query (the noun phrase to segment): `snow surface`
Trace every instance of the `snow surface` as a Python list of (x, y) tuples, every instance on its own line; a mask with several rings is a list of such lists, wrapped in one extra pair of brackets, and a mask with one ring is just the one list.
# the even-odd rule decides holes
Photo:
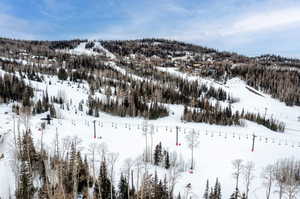
[[(175, 151), (183, 157), (188, 164), (190, 157), (190, 151), (184, 138), (185, 134), (192, 129), (200, 133), (200, 144), (195, 152), (196, 168), (193, 174), (188, 173), (188, 171), (182, 173), (176, 188), (176, 193), (180, 192), (183, 194), (188, 183), (192, 183), (192, 192), (193, 198), (201, 198), (207, 178), (213, 184), (217, 176), (222, 184), (223, 197), (228, 197), (233, 190), (234, 184), (232, 176), (232, 170), (231, 161), (235, 159), (240, 158), (246, 161), (254, 161), (256, 165), (256, 179), (250, 192), (251, 198), (263, 198), (264, 194), (264, 190), (259, 175), (262, 168), (268, 164), (273, 163), (280, 158), (291, 157), (296, 157), (300, 151), (300, 137), (294, 132), (287, 130), (286, 134), (275, 133), (264, 127), (251, 122), (246, 122), (246, 127), (226, 127), (214, 125), (190, 123), (181, 123), (180, 118), (183, 110), (183, 106), (177, 105), (168, 105), (171, 115), (148, 123), (155, 125), (154, 144), (155, 145), (162, 141), (162, 145), (170, 151)], [(47, 85), (37, 82), (32, 82), (32, 86), (41, 90), (48, 90), (50, 96), (52, 95), (56, 96), (59, 90), (64, 92), (67, 101), (72, 100), (72, 106), (70, 102), (70, 111), (60, 110), (62, 119), (55, 119), (52, 124), (46, 127), (43, 141), (47, 146), (49, 151), (53, 151), (53, 141), (57, 130), (60, 138), (78, 136), (82, 141), (81, 145), (83, 154), (89, 154), (88, 147), (91, 143), (106, 143), (109, 152), (115, 152), (119, 153), (119, 159), (116, 171), (118, 177), (125, 161), (128, 157), (134, 159), (142, 154), (144, 147), (144, 137), (141, 130), (142, 118), (122, 118), (109, 115), (105, 113), (101, 113), (99, 118), (94, 118), (86, 115), (85, 112), (79, 112), (75, 115), (75, 106), (79, 101), (88, 99), (88, 85), (85, 83), (77, 85), (71, 83), (58, 81), (56, 77), (50, 77), (51, 85)], [(299, 113), (295, 109), (299, 110), (299, 107), (288, 107), (274, 99), (267, 97), (264, 98), (256, 95), (246, 89), (243, 81), (236, 79), (229, 80), (227, 86), (240, 100), (236, 107), (241, 106), (264, 111), (265, 104), (270, 105), (270, 114), (282, 114), (284, 121), (292, 121), (287, 125), (291, 125), (295, 128), (299, 128), (299, 122), (291, 120)], [(0, 161), (0, 177), (9, 179), (10, 183), (5, 184), (0, 190), (0, 196), (7, 198), (8, 190), (12, 191), (14, 188), (14, 179), (12, 171), (8, 172), (10, 160), (8, 142), (12, 141), (12, 131), (11, 130), (7, 140), (1, 145), (0, 152), (5, 153), (5, 158)], [(40, 127), (42, 115), (38, 115), (31, 118), (31, 123), (35, 143), (39, 146), (41, 135)], [(7, 115), (3, 113), (10, 109), (3, 105), (0, 107), (1, 127), (7, 131), (12, 128), (12, 117), (11, 113)], [(180, 126), (180, 137), (181, 147), (175, 146), (175, 127)], [(255, 152), (251, 152), (251, 136), (253, 132), (258, 135)], [(101, 136), (103, 139), (93, 139), (93, 128), (92, 121), (97, 119), (97, 137)], [(167, 171), (159, 169), (162, 174)], [(116, 176), (115, 183), (119, 180)], [(156, 167), (150, 167), (154, 171)], [(40, 91), (38, 96), (42, 96)]]
[[(223, 198), (228, 198), (234, 190), (234, 180), (232, 176), (233, 171), (231, 162), (236, 159), (241, 159), (254, 162), (256, 168), (255, 173), (256, 177), (251, 187), (249, 199), (261, 199), (266, 197), (260, 174), (264, 167), (282, 158), (292, 157), (299, 158), (300, 150), (300, 122), (296, 120), (300, 115), (300, 106), (289, 107), (266, 94), (262, 93), (263, 97), (248, 90), (244, 81), (238, 78), (230, 79), (224, 86), (211, 80), (188, 75), (177, 71), (173, 68), (160, 68), (172, 74), (191, 80), (198, 80), (209, 85), (222, 88), (230, 93), (235, 97), (239, 98), (239, 102), (233, 104), (232, 109), (237, 110), (244, 108), (252, 112), (258, 112), (285, 122), (287, 128), (285, 133), (277, 133), (253, 122), (245, 121), (245, 127), (235, 126), (229, 127), (199, 123), (185, 123), (180, 120), (183, 109), (183, 105), (166, 105), (170, 111), (170, 116), (153, 121), (147, 123), (154, 125), (153, 146), (161, 142), (163, 147), (172, 152), (177, 152), (189, 166), (191, 153), (184, 136), (193, 129), (200, 134), (200, 145), (195, 150), (195, 160), (196, 166), (194, 172), (190, 173), (186, 170), (182, 172), (175, 188), (175, 193), (185, 194), (187, 184), (191, 182), (192, 188), (189, 194), (193, 199), (202, 198), (207, 178), (213, 187), (216, 177), (221, 182)], [(141, 127), (144, 120), (140, 118), (117, 117), (101, 112), (99, 119), (86, 115), (86, 106), (83, 112), (77, 110), (80, 100), (86, 102), (89, 92), (88, 83), (73, 83), (65, 81), (59, 81), (56, 77), (48, 76), (46, 83), (30, 81), (31, 85), (36, 89), (36, 99), (42, 97), (42, 92), (47, 90), (50, 96), (57, 96), (58, 93), (63, 94), (71, 109), (58, 110), (57, 113), (60, 119), (54, 119), (51, 125), (47, 125), (43, 137), (44, 147), (52, 154), (54, 150), (53, 142), (57, 131), (60, 139), (76, 136), (81, 139), (80, 148), (82, 154), (86, 154), (90, 160), (91, 156), (88, 148), (91, 143), (106, 144), (108, 152), (114, 152), (119, 154), (119, 159), (116, 165), (114, 183), (118, 182), (120, 173), (124, 168), (124, 161), (129, 158), (134, 159), (142, 155), (144, 149), (145, 138), (142, 133)], [(13, 140), (13, 116), (11, 105), (0, 105), (0, 130), (1, 134), (8, 133), (0, 147), (0, 152), (4, 154), (4, 159), (0, 160), (0, 179), (5, 179), (7, 183), (1, 183), (0, 198), (8, 198), (10, 194), (14, 193), (15, 179), (12, 167), (13, 158), (11, 153)], [(45, 114), (33, 116), (30, 120), (35, 145), (39, 148), (42, 134), (40, 130), (41, 119)], [(150, 170), (159, 172), (159, 176), (163, 178), (169, 172), (164, 169), (148, 165)], [(180, 146), (176, 146), (175, 141), (176, 126), (180, 126), (179, 137)], [(257, 136), (254, 152), (251, 152), (252, 138), (254, 132)], [(91, 53), (81, 48), (86, 44), (81, 44), (72, 52)], [(93, 139), (93, 123), (96, 119), (97, 139)], [(245, 191), (242, 180), (241, 179), (240, 190)], [(25, 127), (21, 119), (21, 128)], [(278, 197), (273, 192), (272, 198)], [(99, 168), (99, 160), (95, 168)], [(98, 154), (97, 160), (101, 159)]]
[(116, 58), (114, 54), (110, 52), (102, 46), (100, 42), (98, 41), (92, 41), (92, 40), (89, 42), (93, 42), (95, 43), (94, 47), (89, 49), (85, 48), (85, 47), (88, 42), (81, 42), (78, 46), (73, 49), (63, 50), (59, 50), (66, 53), (68, 53), (78, 55), (87, 55), (92, 56), (99, 55), (99, 53), (92, 50), (95, 49), (97, 49), (95, 48), (102, 50), (106, 56), (112, 59), (114, 59)]

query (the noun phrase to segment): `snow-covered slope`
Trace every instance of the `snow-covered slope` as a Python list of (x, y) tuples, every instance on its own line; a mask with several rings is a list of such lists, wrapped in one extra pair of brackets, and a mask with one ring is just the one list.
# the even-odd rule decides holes
[[(260, 173), (263, 167), (274, 162), (280, 158), (295, 157), (300, 153), (300, 136), (289, 128), (300, 129), (300, 123), (296, 121), (296, 117), (299, 112), (299, 107), (288, 107), (266, 95), (262, 97), (246, 89), (244, 82), (238, 79), (231, 79), (223, 86), (241, 100), (232, 107), (237, 108), (244, 107), (256, 111), (265, 111), (264, 107), (268, 107), (268, 115), (278, 116), (287, 123), (287, 133), (283, 134), (275, 133), (266, 128), (251, 122), (246, 122), (246, 127), (226, 127), (214, 125), (190, 123), (182, 123), (180, 119), (183, 109), (182, 105), (167, 105), (172, 114), (168, 117), (148, 122), (154, 125), (155, 132), (153, 136), (153, 145), (160, 143), (170, 151), (174, 151), (184, 158), (185, 162), (189, 165), (190, 157), (190, 152), (185, 139), (185, 134), (193, 129), (200, 134), (200, 144), (195, 151), (196, 168), (192, 174), (187, 170), (182, 172), (176, 186), (176, 192), (184, 193), (186, 184), (191, 183), (192, 187), (191, 193), (194, 198), (201, 198), (208, 178), (212, 184), (217, 177), (222, 185), (223, 196), (228, 197), (233, 190), (234, 184), (231, 161), (239, 158), (245, 161), (252, 161), (256, 164), (255, 180), (251, 189), (251, 198), (264, 198), (264, 189), (261, 182)], [(143, 118), (125, 118), (115, 117), (105, 113), (101, 113), (99, 119), (88, 116), (83, 112), (75, 113), (76, 105), (79, 101), (88, 99), (88, 86), (84, 83), (77, 85), (71, 83), (58, 81), (55, 77), (51, 77), (51, 86), (43, 83), (32, 82), (33, 86), (41, 90), (48, 89), (49, 95), (56, 96), (59, 91), (65, 93), (66, 102), (72, 100), (69, 111), (60, 109), (60, 119), (55, 119), (51, 125), (47, 125), (44, 135), (43, 141), (50, 152), (54, 150), (53, 143), (56, 130), (60, 138), (76, 136), (81, 139), (82, 153), (90, 156), (88, 148), (91, 143), (105, 143), (109, 152), (120, 153), (116, 171), (118, 177), (126, 159), (130, 158), (134, 159), (141, 155), (144, 148), (144, 137), (141, 129)], [(1, 188), (0, 195), (6, 199), (9, 189), (12, 193), (14, 187), (14, 176), (8, 165), (11, 159), (9, 147), (13, 140), (12, 130), (13, 126), (12, 114), (3, 114), (10, 111), (7, 106), (1, 105), (0, 110), (2, 132), (10, 130), (5, 142), (1, 144), (0, 152), (5, 154), (5, 158), (0, 161), (1, 177), (9, 179), (10, 183)], [(35, 143), (39, 146), (41, 138), (40, 124), (42, 115), (37, 115), (30, 119)], [(254, 152), (251, 152), (252, 138), (253, 132), (258, 136)], [(176, 126), (180, 127), (179, 136), (180, 146), (176, 146), (175, 141)], [(93, 123), (96, 119), (97, 139), (93, 139)], [(159, 168), (161, 175), (168, 172)], [(152, 172), (156, 168), (151, 166)], [(119, 179), (115, 176), (115, 182)]]
[[(235, 182), (232, 176), (232, 160), (241, 159), (245, 162), (252, 160), (255, 164), (255, 178), (250, 189), (250, 199), (265, 199), (265, 192), (260, 175), (264, 167), (280, 159), (290, 157), (298, 158), (300, 151), (300, 123), (297, 119), (300, 115), (300, 107), (290, 107), (266, 94), (249, 87), (239, 78), (230, 79), (224, 85), (211, 79), (201, 78), (182, 73), (173, 68), (159, 68), (160, 70), (169, 72), (170, 74), (193, 80), (215, 87), (220, 87), (239, 100), (232, 105), (233, 110), (239, 110), (243, 109), (278, 119), (286, 124), (286, 133), (277, 133), (253, 122), (245, 121), (245, 126), (222, 126), (199, 123), (185, 123), (180, 120), (183, 110), (183, 105), (166, 104), (170, 112), (170, 116), (148, 122), (148, 127), (153, 126), (153, 146), (161, 142), (163, 147), (169, 151), (174, 158), (175, 153), (181, 161), (181, 171), (175, 187), (175, 194), (180, 192), (182, 196), (187, 194), (194, 199), (201, 198), (205, 188), (206, 180), (209, 179), (212, 187), (217, 177), (221, 183), (223, 197), (227, 199), (234, 190)], [(50, 96), (62, 95), (69, 106), (69, 110), (60, 108), (56, 104), (58, 119), (53, 120), (50, 125), (47, 125), (45, 130), (41, 131), (41, 118), (45, 117), (46, 113), (30, 117), (30, 124), (34, 141), (37, 147), (43, 142), (47, 151), (52, 155), (55, 149), (53, 144), (57, 133), (60, 140), (76, 138), (81, 140), (80, 149), (83, 155), (87, 155), (88, 159), (92, 159), (89, 149), (92, 143), (97, 143), (108, 152), (118, 153), (119, 157), (115, 171), (114, 183), (117, 184), (121, 172), (124, 168), (124, 163), (129, 157), (133, 160), (141, 156), (145, 148), (145, 137), (142, 130), (144, 119), (140, 118), (123, 118), (114, 116), (101, 112), (99, 118), (87, 116), (87, 109), (85, 105), (83, 111), (78, 111), (78, 104), (83, 100), (86, 104), (89, 94), (89, 87), (86, 82), (80, 83), (61, 81), (55, 76), (48, 76), (44, 82), (27, 81), (36, 89), (35, 100), (42, 97), (42, 92), (47, 90)], [(0, 198), (7, 198), (14, 193), (15, 179), (13, 170), (14, 160), (13, 151), (14, 139), (14, 123), (24, 130), (24, 124), (22, 117), (14, 115), (11, 111), (12, 104), (0, 106), (0, 133), (5, 136), (4, 142), (0, 144), (0, 153), (4, 153), (4, 158), (0, 160), (0, 179), (8, 180), (0, 188)], [(191, 152), (185, 137), (192, 129), (200, 135), (200, 144), (195, 150), (195, 170), (191, 173), (189, 169), (191, 158)], [(75, 54), (98, 55), (93, 50), (85, 48), (86, 43), (84, 42), (69, 52)], [(152, 165), (147, 165), (151, 172), (158, 171), (161, 178), (169, 175), (169, 171)], [(113, 62), (106, 62), (113, 68), (125, 75), (126, 70), (118, 66)], [(109, 58), (115, 59), (114, 55), (102, 47), (100, 43), (96, 42), (95, 46), (103, 50)], [(251, 151), (253, 134), (256, 134), (255, 151)], [(179, 127), (179, 140), (180, 146), (176, 145), (176, 127)], [(97, 162), (96, 168), (99, 168), (100, 153), (96, 156)], [(94, 138), (94, 120), (96, 125), (97, 139)], [(132, 79), (141, 80), (140, 76), (132, 75)], [(241, 179), (240, 190), (245, 191), (244, 186)], [(190, 182), (191, 190), (185, 188)], [(274, 191), (271, 198), (278, 197)]]
[(100, 53), (94, 50), (102, 51), (104, 55), (112, 59), (114, 59), (116, 58), (114, 54), (110, 52), (106, 49), (102, 47), (101, 43), (98, 41), (88, 41), (94, 43), (94, 46), (91, 48), (86, 48), (86, 46), (88, 42), (81, 42), (78, 46), (73, 49), (66, 50), (62, 50), (60, 51), (64, 52), (77, 55), (88, 55), (90, 56), (95, 55), (99, 55)]

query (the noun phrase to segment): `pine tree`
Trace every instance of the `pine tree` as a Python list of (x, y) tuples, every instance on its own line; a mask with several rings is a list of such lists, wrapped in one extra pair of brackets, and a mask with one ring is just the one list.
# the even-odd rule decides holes
[(212, 186), (209, 194), (209, 199), (215, 199), (215, 195), (214, 194)]
[(68, 75), (65, 69), (64, 68), (60, 68), (57, 75), (60, 81), (61, 80), (66, 80), (68, 77)]
[(206, 185), (205, 192), (204, 191), (203, 199), (209, 199), (209, 182), (207, 179)]
[(165, 160), (165, 169), (169, 169), (170, 167), (169, 153), (170, 152), (166, 151)]
[(243, 193), (241, 199), (247, 199), (246, 195), (247, 194)]
[(76, 171), (77, 170), (76, 166), (77, 158), (76, 151), (74, 143), (71, 144), (71, 149), (69, 161), (67, 173), (66, 180), (64, 184), (65, 184), (67, 194), (68, 193), (72, 193), (74, 191), (75, 183)]
[(83, 162), (81, 158), (80, 152), (77, 153), (78, 165), (78, 192), (81, 193), (86, 193), (88, 190), (88, 186), (89, 174), (87, 161), (85, 156), (85, 161)]
[(105, 158), (101, 163), (100, 170), (100, 172), (98, 180), (100, 188), (100, 193), (102, 198), (110, 199), (114, 199), (115, 194), (114, 187), (113, 188), (113, 195), (111, 198), (111, 190), (110, 192), (111, 183), (110, 179), (108, 177), (107, 170), (107, 166)]
[(33, 185), (31, 171), (30, 173), (29, 166), (29, 162), (27, 161), (21, 161), (21, 168), (19, 180), (18, 186), (16, 194), (16, 198), (19, 199), (31, 199), (33, 195), (35, 190)]
[(157, 166), (161, 163), (162, 159), (162, 149), (161, 142), (157, 145), (156, 146), (154, 152), (154, 165), (158, 165)]
[(217, 177), (213, 192), (214, 194), (214, 199), (221, 199), (221, 186), (218, 180), (218, 179)]
[(126, 177), (125, 178), (122, 172), (120, 179), (120, 181), (118, 186), (119, 190), (118, 195), (118, 199), (128, 199), (128, 195), (127, 193), (128, 187), (128, 183)]
[(52, 118), (56, 118), (57, 117), (55, 108), (53, 104), (51, 104), (50, 107), (50, 115)]
[(181, 196), (180, 191), (178, 195), (176, 198), (177, 199), (181, 199)]
[(32, 137), (30, 128), (25, 133), (22, 140), (21, 159), (24, 161), (28, 161), (29, 165), (29, 169), (31, 170), (32, 165), (34, 165), (37, 161), (37, 154), (34, 146)]

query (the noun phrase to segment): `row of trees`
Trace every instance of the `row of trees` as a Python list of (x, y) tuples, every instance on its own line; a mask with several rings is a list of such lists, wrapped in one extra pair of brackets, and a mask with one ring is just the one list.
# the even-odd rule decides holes
[(0, 102), (4, 103), (8, 103), (14, 101), (18, 101), (22, 102), (24, 106), (26, 106), (30, 105), (30, 98), (33, 97), (33, 89), (29, 86), (22, 80), (21, 80), (16, 76), (5, 73), (3, 76), (0, 76)]
[(99, 98), (94, 99), (91, 97), (89, 97), (88, 102), (88, 114), (97, 117), (99, 116), (99, 111), (101, 111), (109, 113), (123, 117), (129, 116), (130, 117), (142, 117), (150, 119), (156, 119), (160, 117), (164, 117), (169, 115), (167, 108), (163, 105), (156, 102), (151, 103), (149, 104), (145, 102), (144, 101), (142, 97), (135, 95), (132, 96), (126, 97), (122, 100), (116, 99), (116, 100), (109, 98), (105, 101), (102, 101), (98, 99)]
[(186, 105), (183, 112), (182, 119), (183, 120), (190, 122), (199, 122), (212, 124), (225, 125), (239, 125), (241, 124), (239, 119), (241, 118), (238, 112), (234, 113), (232, 111), (230, 106), (224, 109), (220, 106), (218, 104), (215, 106), (211, 105), (211, 103), (206, 99), (202, 99), (199, 104), (199, 108), (188, 108)]
[[(169, 188), (170, 184), (166, 178), (163, 180), (159, 179), (156, 173), (153, 175), (149, 173), (140, 174), (143, 163), (139, 161), (138, 166), (139, 170), (137, 174), (137, 183), (134, 182), (133, 169), (134, 163), (130, 158), (124, 162), (126, 166), (121, 175), (118, 183), (114, 183), (114, 167), (119, 155), (112, 153), (107, 153), (105, 147), (94, 143), (89, 146), (89, 150), (93, 155), (93, 159), (89, 161), (86, 155), (82, 158), (79, 148), (81, 141), (78, 137), (59, 139), (56, 133), (54, 152), (50, 154), (44, 150), (43, 143), (41, 139), (41, 148), (37, 149), (33, 143), (30, 128), (22, 135), (18, 135), (16, 142), (17, 143), (15, 152), (16, 162), (15, 166), (16, 178), (17, 183), (15, 196), (19, 199), (44, 198), (46, 199), (57, 198), (74, 198), (81, 197), (85, 198), (132, 199), (144, 198), (155, 199), (167, 199), (172, 198)], [(100, 160), (99, 174), (96, 177), (95, 166), (96, 162), (94, 158), (95, 154), (99, 154)], [(39, 184), (34, 183), (38, 178)], [(118, 184), (117, 188), (114, 184)]]
[(274, 131), (284, 132), (285, 128), (285, 124), (279, 121), (272, 118), (269, 119), (260, 115), (259, 113), (256, 114), (247, 112), (246, 114), (243, 108), (242, 112), (236, 111), (235, 113), (231, 110), (231, 106), (223, 108), (217, 103), (214, 107), (207, 99), (202, 99), (196, 107), (198, 108), (190, 108), (185, 105), (183, 114), (181, 118), (186, 121), (191, 122), (200, 122), (212, 124), (225, 125), (242, 125), (240, 119), (244, 119), (255, 122), (264, 126)]
[(214, 187), (209, 188), (209, 182), (207, 179), (205, 191), (203, 195), (203, 199), (220, 199), (222, 198), (221, 189), (221, 185), (217, 177)]
[(246, 66), (242, 67), (238, 67), (231, 71), (233, 75), (239, 75), (242, 79), (246, 80), (247, 84), (259, 90), (261, 90), (272, 95), (272, 97), (277, 98), (285, 103), (290, 106), (296, 105), (300, 105), (300, 76), (299, 72), (292, 70), (284, 69), (286, 70), (277, 69), (270, 66)]
[(140, 54), (146, 57), (150, 57), (155, 56), (162, 58), (168, 58), (168, 56), (177, 57), (186, 55), (186, 51), (201, 53), (207, 53), (216, 52), (215, 50), (203, 47), (185, 43), (181, 42), (174, 41), (162, 39), (143, 39), (141, 40), (108, 41), (101, 41), (101, 43), (106, 49), (115, 54), (122, 56), (128, 56), (132, 54)]
[(161, 166), (165, 168), (165, 169), (169, 169), (171, 165), (170, 164), (170, 160), (169, 153), (168, 151), (163, 149), (161, 143), (160, 143), (156, 145), (154, 151), (153, 155), (154, 165), (159, 166)]
[[(271, 199), (276, 194), (279, 199), (287, 198), (288, 199), (296, 199), (300, 191), (300, 162), (295, 160), (292, 158), (288, 158), (286, 159), (282, 159), (278, 161), (263, 168), (262, 172), (260, 176), (262, 180), (263, 185), (265, 189), (265, 195), (266, 199)], [(242, 159), (237, 159), (232, 162), (233, 170), (234, 168), (233, 176), (236, 182), (236, 187), (234, 192), (229, 199), (240, 199), (238, 198), (246, 199), (249, 197), (253, 182), (256, 176), (254, 175), (255, 167), (254, 163), (250, 161), (244, 163)], [(240, 180), (242, 179), (244, 183), (244, 191), (241, 195), (240, 188)]]

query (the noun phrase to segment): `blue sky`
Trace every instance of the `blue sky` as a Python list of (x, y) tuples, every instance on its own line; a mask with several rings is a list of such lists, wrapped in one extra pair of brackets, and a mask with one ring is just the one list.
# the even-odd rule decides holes
[(268, 53), (284, 55), (290, 57), (300, 57), (300, 0), (294, 0), (19, 0), (18, 0), (0, 0), (0, 36), (27, 39), (36, 39), (51, 40), (81, 38), (106, 39), (133, 39), (155, 37), (179, 40), (223, 50), (232, 51), (251, 56)]

